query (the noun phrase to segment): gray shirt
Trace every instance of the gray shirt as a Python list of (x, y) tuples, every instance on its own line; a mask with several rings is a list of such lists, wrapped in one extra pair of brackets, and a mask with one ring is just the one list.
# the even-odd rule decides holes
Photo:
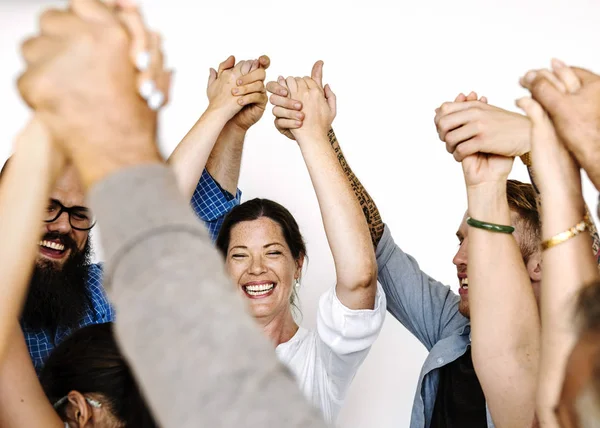
[[(439, 369), (463, 355), (470, 344), (470, 321), (458, 312), (460, 298), (449, 287), (433, 279), (421, 270), (416, 260), (401, 250), (395, 243), (387, 226), (386, 227), (377, 248), (378, 279), (386, 294), (388, 311), (399, 321), (430, 351), (420, 373), (411, 416), (410, 428), (422, 428), (430, 426), (439, 382)], [(494, 427), (488, 411), (487, 418), (489, 427)]]
[(91, 206), (98, 218), (106, 261), (104, 284), (118, 314), (115, 326), (117, 340), (134, 373), (159, 425), (165, 428), (232, 427), (254, 427), (258, 428), (295, 427), (325, 428), (326, 424), (315, 409), (304, 399), (289, 371), (277, 360), (273, 347), (256, 325), (224, 271), (222, 259), (214, 248), (205, 227), (200, 223), (179, 191), (173, 173), (165, 165), (148, 165), (125, 169), (112, 175), (94, 186), (90, 195)]

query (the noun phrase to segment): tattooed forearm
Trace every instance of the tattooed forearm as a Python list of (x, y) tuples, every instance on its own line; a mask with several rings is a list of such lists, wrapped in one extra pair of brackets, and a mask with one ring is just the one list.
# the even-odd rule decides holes
[(365, 216), (370, 232), (374, 248), (376, 248), (383, 234), (384, 226), (378, 209), (375, 203), (361, 183), (359, 179), (355, 175), (348, 164), (344, 156), (333, 129), (330, 129), (328, 136), (330, 143), (345, 174), (350, 183)]
[[(590, 235), (592, 239), (592, 250), (595, 257), (599, 270), (600, 268), (600, 237), (595, 224), (592, 219), (588, 225), (588, 230)], [(537, 197), (538, 208), (541, 212), (542, 207), (541, 206), (540, 193), (536, 185), (535, 180), (535, 172), (531, 166), (527, 167), (531, 182), (535, 190)], [(593, 218), (586, 204), (585, 209), (588, 218), (593, 219)]]

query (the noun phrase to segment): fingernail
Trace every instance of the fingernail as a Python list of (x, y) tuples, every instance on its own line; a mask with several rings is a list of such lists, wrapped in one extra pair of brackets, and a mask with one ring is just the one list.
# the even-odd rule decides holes
[(302, 122), (298, 121), (296, 121), (296, 126), (302, 126)]
[(152, 94), (147, 101), (148, 105), (151, 109), (155, 111), (159, 109), (163, 104), (165, 98), (163, 93), (161, 91), (157, 90), (152, 93)]
[(297, 113), (296, 115), (297, 119), (302, 120), (303, 118), (303, 114), (301, 113)]
[(295, 105), (294, 103), (294, 107), (297, 109), (300, 109), (301, 108), (301, 104), (300, 103), (296, 103)]
[(152, 95), (155, 91), (155, 83), (151, 80), (147, 79), (142, 82), (139, 88), (139, 92), (142, 98), (146, 100), (148, 100)]
[(233, 95), (237, 95), (239, 93), (239, 89), (237, 88), (233, 88), (232, 91)]
[(532, 71), (529, 71), (525, 76), (525, 80), (527, 83), (531, 83), (535, 80), (536, 76), (536, 72)]
[(238, 80), (237, 81), (237, 85), (242, 85), (243, 81), (240, 79)]
[(150, 64), (150, 53), (147, 51), (142, 51), (144, 52), (139, 52), (136, 57), (135, 63), (136, 67), (139, 71), (145, 71), (149, 68)]
[(280, 95), (285, 96), (287, 95), (287, 91), (284, 89), (283, 89), (279, 91)]
[(244, 105), (244, 100), (243, 98), (239, 98), (238, 100), (238, 104), (243, 105)]

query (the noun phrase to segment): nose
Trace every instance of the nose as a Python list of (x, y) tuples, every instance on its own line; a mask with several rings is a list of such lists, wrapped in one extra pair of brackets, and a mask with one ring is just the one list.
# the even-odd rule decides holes
[(266, 268), (262, 257), (258, 256), (256, 257), (252, 257), (252, 259), (249, 268), (249, 273), (253, 274), (254, 275), (258, 275), (262, 274), (266, 272)]
[(458, 267), (462, 265), (465, 266), (467, 265), (468, 254), (467, 250), (468, 248), (467, 243), (468, 238), (465, 238), (460, 245), (458, 250), (453, 259), (453, 264)]
[(69, 213), (63, 212), (57, 219), (52, 222), (47, 224), (47, 230), (50, 232), (58, 232), (62, 234), (67, 234), (71, 232), (71, 227), (69, 219)]

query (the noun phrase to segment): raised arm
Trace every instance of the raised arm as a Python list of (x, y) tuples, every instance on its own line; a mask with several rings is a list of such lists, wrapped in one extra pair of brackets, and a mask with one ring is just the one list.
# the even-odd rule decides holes
[(318, 200), (328, 241), (333, 255), (337, 278), (336, 293), (341, 302), (350, 309), (373, 309), (376, 291), (376, 262), (368, 228), (362, 210), (329, 142), (327, 135), (335, 115), (335, 97), (328, 86), (323, 87), (321, 81), (307, 78), (288, 78), (286, 82), (292, 99), (299, 100), (303, 105), (304, 120), (301, 128), (292, 131), (298, 143), (308, 169)]
[[(386, 295), (388, 311), (397, 319), (429, 349), (441, 339), (465, 326), (467, 321), (456, 311), (459, 298), (447, 287), (431, 278), (421, 270), (416, 260), (401, 250), (393, 240), (391, 232), (383, 223), (376, 205), (358, 178), (352, 171), (345, 158), (334, 133), (331, 128), (328, 133), (328, 139), (339, 163), (361, 207), (369, 228), (372, 243), (376, 251), (378, 268), (378, 277)], [(293, 131), (302, 127), (304, 116), (302, 109), (302, 101), (288, 97), (289, 93), (284, 79), (280, 77), (277, 82), (268, 82), (267, 89), (271, 94), (270, 101), (274, 105), (275, 125), (280, 132), (289, 138), (294, 139)], [(316, 81), (322, 81), (322, 63), (317, 61), (312, 71), (312, 78)]]
[[(536, 178), (536, 167), (531, 162), (528, 154), (531, 149), (530, 133), (531, 123), (528, 117), (518, 113), (513, 112), (488, 104), (486, 100), (480, 100), (470, 97), (459, 97), (453, 102), (443, 103), (436, 111), (435, 123), (441, 140), (445, 142), (447, 150), (452, 153), (457, 161), (462, 161), (465, 157), (477, 153), (489, 153), (507, 156), (520, 156), (527, 167), (531, 182), (538, 195), (539, 204), (539, 191)], [(587, 232), (592, 238), (592, 248), (600, 269), (600, 238), (595, 225), (591, 224)], [(551, 74), (547, 71), (543, 71), (544, 77)], [(553, 78), (554, 83), (558, 80)]]
[(62, 155), (55, 151), (49, 134), (41, 122), (34, 118), (17, 138), (15, 145), (16, 150), (0, 179), (0, 232), (3, 238), (0, 244), (0, 252), (3, 256), (3, 261), (0, 265), (0, 286), (2, 291), (0, 302), (0, 364), (8, 346), (13, 324), (19, 317), (37, 252), (40, 231), (38, 227), (31, 227), (40, 223), (48, 201), (48, 195), (57, 173), (61, 169), (64, 162)]
[(208, 108), (175, 149), (168, 161), (175, 171), (181, 190), (185, 196), (191, 198), (196, 188), (205, 167), (212, 176), (223, 189), (234, 195), (236, 191), (244, 139), (247, 129), (259, 120), (263, 113), (267, 99), (263, 82), (266, 76), (265, 69), (269, 64), (269, 58), (264, 56), (259, 60), (242, 61), (235, 65), (235, 58), (231, 56), (219, 66), (218, 72), (211, 68), (207, 91), (209, 102)]
[(44, 428), (64, 428), (64, 424), (48, 400), (39, 382), (28, 351), (23, 334), (16, 319), (11, 324), (10, 346), (4, 360), (0, 366), (0, 426), (7, 428), (35, 427)]
[[(468, 257), (469, 299), (473, 363), (495, 425), (501, 427), (531, 426), (534, 418), (536, 384), (538, 368), (540, 326), (537, 306), (532, 287), (518, 244), (511, 233), (497, 233), (476, 227), (470, 227), (468, 233)], [(490, 224), (509, 226), (517, 224), (507, 202), (507, 178), (512, 166), (513, 158), (481, 154), (466, 157), (462, 163), (467, 187), (468, 203), (468, 214), (472, 219)]]
[[(347, 179), (359, 203), (368, 225), (373, 245), (375, 250), (384, 232), (384, 224), (376, 204), (353, 171), (346, 160), (332, 127), (327, 134), (328, 140)], [(280, 76), (277, 82), (269, 82), (266, 89), (272, 93), (270, 100), (274, 106), (273, 112), (276, 117), (275, 125), (281, 133), (291, 139), (295, 139), (292, 130), (300, 128), (305, 115), (302, 111), (302, 102), (288, 97), (289, 93), (284, 79)], [(322, 83), (322, 69), (323, 63), (319, 61), (312, 68), (311, 78)]]
[[(560, 427), (554, 410), (558, 402), (565, 373), (566, 362), (577, 338), (574, 313), (578, 296), (584, 286), (598, 279), (597, 263), (590, 249), (591, 239), (588, 233), (572, 233), (575, 226), (590, 228), (582, 193), (579, 166), (559, 138), (547, 114), (538, 103), (530, 99), (522, 99), (520, 105), (532, 120), (532, 158), (542, 202), (542, 239), (546, 242), (543, 260), (541, 303), (542, 335), (542, 353), (538, 388), (537, 407), (540, 424), (545, 427)], [(576, 92), (580, 85), (579, 80), (566, 78), (569, 74), (558, 75), (566, 86), (566, 92)]]

